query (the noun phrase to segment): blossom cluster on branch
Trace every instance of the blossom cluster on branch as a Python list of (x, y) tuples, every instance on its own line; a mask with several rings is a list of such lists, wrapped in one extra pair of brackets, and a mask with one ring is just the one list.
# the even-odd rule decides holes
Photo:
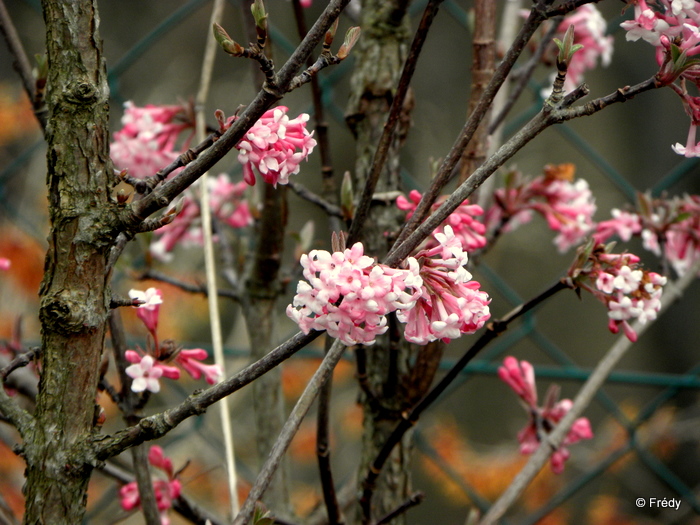
[(617, 254), (611, 253), (612, 245), (606, 246), (592, 241), (579, 249), (576, 260), (569, 271), (569, 277), (576, 286), (591, 293), (607, 307), (610, 331), (617, 334), (621, 327), (628, 339), (633, 342), (637, 340), (637, 335), (629, 322), (635, 319), (644, 324), (656, 318), (661, 306), (662, 287), (666, 284), (667, 278), (657, 273), (642, 268), (639, 257), (628, 253)]
[[(153, 256), (162, 261), (169, 262), (172, 258), (172, 251), (178, 245), (186, 246), (191, 245), (203, 245), (203, 237), (200, 202), (196, 186), (193, 190), (187, 191), (178, 206), (180, 210), (172, 221), (155, 231), (155, 235), (159, 239), (150, 245), (150, 251)], [(236, 183), (232, 182), (227, 174), (221, 174), (214, 178), (208, 178), (210, 208), (213, 215), (222, 223), (234, 228), (243, 228), (249, 226), (254, 222), (245, 194), (247, 184), (242, 181)]]
[[(157, 478), (152, 481), (157, 507), (160, 514), (161, 525), (170, 525), (170, 520), (168, 513), (169, 509), (173, 506), (173, 501), (180, 496), (182, 487), (181, 483), (173, 469), (172, 461), (165, 456), (161, 447), (155, 445), (150, 447), (148, 457), (149, 464), (165, 476), (165, 479)], [(135, 480), (121, 487), (119, 491), (120, 505), (126, 511), (132, 511), (141, 507), (141, 500), (139, 490)]]
[(150, 288), (145, 291), (131, 289), (129, 295), (135, 303), (137, 317), (143, 322), (151, 337), (146, 351), (139, 348), (135, 350), (127, 350), (125, 354), (126, 359), (132, 364), (126, 368), (126, 374), (132, 378), (131, 390), (135, 392), (149, 391), (155, 393), (160, 391), (160, 378), (179, 379), (183, 368), (194, 379), (204, 378), (209, 384), (215, 384), (222, 376), (221, 368), (217, 365), (208, 365), (202, 362), (209, 356), (205, 349), (184, 349), (179, 347), (170, 339), (159, 342), (157, 328), (162, 298), (162, 292), (155, 288)]
[(463, 267), (467, 262), (467, 255), (459, 238), (455, 236), (450, 226), (444, 226), (444, 232), (434, 234), (438, 246), (422, 250), (406, 260), (403, 268), (390, 268), (365, 255), (362, 243), (356, 243), (352, 248), (332, 253), (322, 250), (314, 250), (300, 257), (305, 281), (299, 281), (293, 303), (287, 307), (287, 314), (306, 334), (311, 330), (324, 330), (347, 345), (362, 344), (369, 345), (374, 344), (376, 336), (387, 331), (387, 314), (395, 311), (398, 320), (406, 324), (404, 335), (408, 341), (423, 344), (439, 339), (446, 341), (477, 330), (489, 319), (488, 295), (479, 289), (479, 283), (471, 280), (471, 274)]
[[(498, 375), (520, 398), (529, 418), (528, 424), (518, 434), (521, 454), (531, 454), (536, 451), (540, 444), (570, 410), (574, 403), (569, 399), (559, 400), (559, 387), (554, 385), (548, 390), (543, 407), (538, 406), (538, 399), (533, 366), (527, 360), (518, 362), (516, 358), (509, 356), (504, 359), (503, 365), (498, 368)], [(570, 457), (569, 446), (585, 439), (591, 439), (593, 434), (589, 420), (583, 416), (574, 421), (562, 444), (551, 453), (550, 462), (552, 471), (558, 474), (563, 472), (566, 460)]]
[(574, 164), (546, 165), (542, 175), (532, 179), (523, 177), (519, 171), (512, 171), (506, 174), (504, 187), (496, 189), (494, 193), (494, 203), (486, 213), (485, 220), (489, 231), (508, 231), (531, 220), (533, 211), (541, 214), (546, 220), (549, 227), (558, 233), (554, 241), (560, 251), (564, 252), (581, 244), (589, 233), (593, 231), (595, 227), (593, 216), (596, 210), (595, 200), (585, 179), (574, 180), (575, 168)]
[(668, 261), (678, 275), (683, 276), (686, 272), (700, 257), (700, 197), (696, 195), (668, 198), (653, 198), (648, 194), (639, 194), (637, 200), (637, 210), (631, 211), (612, 209), (612, 219), (598, 223), (594, 237), (597, 242), (603, 242), (616, 235), (625, 242), (635, 235), (641, 236), (645, 248)]
[[(693, 0), (660, 0), (648, 3), (644, 0), (629, 0), (634, 6), (634, 19), (621, 23), (621, 27), (627, 31), (625, 38), (629, 41), (643, 40), (655, 47), (655, 58), (660, 70), (655, 77), (663, 85), (667, 85), (678, 94), (691, 122), (685, 146), (679, 143), (672, 146), (675, 152), (686, 157), (700, 157), (700, 144), (697, 140), (697, 128), (700, 123), (700, 97), (689, 94), (686, 83), (694, 84), (696, 88), (700, 86), (700, 60), (696, 57), (700, 52), (700, 3)], [(680, 80), (680, 85), (676, 84), (675, 80)]]
[[(127, 101), (124, 105), (125, 110), (121, 120), (122, 128), (114, 134), (114, 139), (110, 146), (110, 155), (116, 168), (122, 170), (127, 170), (132, 177), (143, 179), (153, 175), (176, 159), (186, 148), (193, 135), (194, 125), (190, 107), (183, 105), (148, 105), (139, 108), (131, 101)], [(187, 130), (191, 132), (184, 144), (177, 143), (181, 133)]]

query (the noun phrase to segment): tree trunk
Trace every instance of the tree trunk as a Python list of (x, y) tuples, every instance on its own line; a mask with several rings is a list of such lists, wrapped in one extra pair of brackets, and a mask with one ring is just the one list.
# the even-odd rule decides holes
[(95, 410), (95, 398), (110, 298), (107, 267), (107, 258), (114, 236), (115, 203), (110, 202), (113, 172), (109, 156), (108, 111), (108, 89), (98, 30), (99, 20), (96, 4), (91, 0), (43, 0), (43, 8), (46, 25), (49, 72), (47, 91), (49, 118), (46, 134), (48, 145), (47, 179), (51, 227), (44, 276), (40, 291), (40, 317), (42, 325), (41, 375), (33, 429), (25, 442), (24, 451), (27, 467), (25, 524), (79, 524), (85, 511), (87, 486), (92, 468), (87, 457)]
[[(369, 173), (375, 151), (385, 123), (407, 52), (409, 32), (405, 1), (368, 0), (363, 3), (361, 27), (362, 36), (355, 51), (356, 69), (351, 81), (352, 89), (346, 118), (357, 138), (357, 159), (355, 171), (355, 188), (362, 188)], [(396, 321), (392, 316), (388, 332), (377, 338), (376, 344), (359, 350), (359, 359), (366, 357), (367, 377), (367, 388), (362, 398), (364, 417), (362, 452), (359, 469), (360, 481), (398, 421), (407, 404), (404, 387), (409, 368), (409, 349), (396, 326)], [(410, 439), (408, 436), (394, 451), (377, 482), (372, 510), (374, 519), (381, 517), (406, 500), (410, 491)], [(372, 204), (369, 217), (363, 229), (362, 238), (366, 254), (380, 258), (385, 255), (392, 242), (384, 233), (397, 231), (404, 220), (404, 213), (397, 209), (393, 201), (376, 200)], [(406, 115), (398, 125), (388, 159), (376, 188), (377, 193), (398, 190), (400, 186), (399, 169), (399, 146), (408, 129), (410, 107), (406, 107)], [(391, 522), (395, 524), (403, 523), (405, 518), (399, 517)]]

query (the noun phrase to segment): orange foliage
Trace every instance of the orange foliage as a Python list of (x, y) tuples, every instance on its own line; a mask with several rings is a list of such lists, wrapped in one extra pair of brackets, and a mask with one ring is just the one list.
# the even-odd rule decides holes
[(37, 241), (20, 230), (10, 227), (3, 227), (0, 231), (0, 256), (10, 259), (11, 265), (9, 269), (2, 272), (2, 278), (11, 280), (25, 294), (33, 296), (38, 295), (39, 285), (43, 277), (43, 271), (45, 250)]
[[(515, 444), (511, 452), (481, 453), (475, 452), (460, 432), (454, 421), (446, 421), (435, 426), (426, 433), (429, 441), (442, 460), (482, 497), (493, 501), (505, 490), (527, 461), (527, 457), (520, 455)], [(537, 508), (547, 501), (556, 491), (557, 482), (554, 474), (548, 469), (543, 469), (533, 481), (523, 496), (523, 504), (526, 508), (533, 509)], [(461, 503), (467, 503), (469, 499), (457, 482), (450, 478), (440, 466), (427, 457), (423, 456), (423, 466), (433, 479), (439, 480), (446, 495)], [(550, 514), (550, 518), (560, 516), (562, 512)], [(566, 521), (553, 521), (547, 523), (566, 523)]]
[[(282, 385), (283, 393), (286, 399), (297, 399), (301, 394), (312, 376), (318, 368), (321, 361), (319, 358), (306, 358), (287, 361), (284, 366), (282, 372)], [(351, 362), (341, 360), (336, 367), (334, 371), (333, 378), (334, 383), (339, 384), (343, 383), (353, 376), (354, 372), (354, 367)]]
[(634, 525), (636, 521), (626, 516), (622, 511), (623, 506), (617, 497), (610, 495), (598, 495), (593, 500), (589, 506), (586, 518), (589, 525)]
[(8, 143), (24, 135), (37, 131), (39, 127), (28, 98), (24, 92), (20, 94), (13, 94), (8, 86), (0, 84), (0, 146)]
[(2, 441), (0, 441), (0, 492), (15, 516), (19, 517), (23, 515), (24, 509), (24, 498), (21, 492), (21, 488), (23, 481), (24, 462)]

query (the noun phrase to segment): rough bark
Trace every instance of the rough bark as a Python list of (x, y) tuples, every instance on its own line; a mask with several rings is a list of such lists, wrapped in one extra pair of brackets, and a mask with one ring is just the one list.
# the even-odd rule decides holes
[[(400, 0), (372, 0), (363, 3), (361, 27), (362, 37), (355, 52), (356, 68), (351, 81), (352, 89), (346, 118), (357, 139), (357, 154), (354, 187), (362, 188), (369, 172), (376, 147), (381, 135), (407, 51), (410, 34), (405, 9), (407, 3)], [(376, 344), (364, 350), (367, 363), (367, 392), (363, 395), (364, 427), (360, 473), (366, 472), (377, 453), (400, 418), (401, 410), (406, 408), (406, 397), (402, 387), (408, 370), (409, 349), (399, 341), (400, 334), (391, 328), (386, 334), (378, 339)], [(410, 436), (395, 450), (378, 481), (372, 516), (381, 517), (402, 503), (410, 494), (409, 450)], [(377, 201), (373, 202), (362, 236), (366, 253), (381, 258), (387, 251), (391, 243), (384, 233), (397, 231), (404, 216), (392, 202)], [(377, 193), (399, 190), (399, 145), (408, 130), (408, 115), (399, 125), (390, 153), (376, 189)], [(391, 523), (403, 523), (403, 518), (398, 518)]]
[(27, 465), (25, 524), (80, 524), (85, 509), (87, 485), (92, 467), (86, 460), (86, 443), (93, 429), (96, 390), (110, 296), (107, 271), (107, 255), (113, 239), (114, 204), (110, 200), (113, 174), (108, 152), (108, 89), (98, 30), (99, 20), (96, 4), (90, 0), (43, 0), (49, 68), (47, 99), (49, 115), (46, 137), (48, 143), (47, 178), (51, 227), (43, 281), (40, 290), (40, 317), (42, 325), (42, 370), (33, 429), (25, 442), (24, 455)]

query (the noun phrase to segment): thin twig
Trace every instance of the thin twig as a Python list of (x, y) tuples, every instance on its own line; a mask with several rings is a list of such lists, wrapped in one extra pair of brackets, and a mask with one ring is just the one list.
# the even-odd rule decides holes
[[(182, 290), (190, 293), (203, 294), (204, 296), (208, 296), (207, 285), (189, 283), (175, 278), (153, 269), (148, 269), (138, 275), (138, 280), (153, 280), (158, 281), (172, 285)], [(220, 288), (215, 291), (218, 296), (235, 300), (239, 300), (239, 295), (235, 290), (229, 289), (222, 289)]]
[[(323, 495), (328, 518), (328, 525), (339, 525), (343, 523), (335, 488), (335, 485), (331, 466), (329, 436), (330, 404), (332, 389), (332, 374), (328, 379), (321, 387), (319, 395), (317, 417), (317, 426), (316, 451)], [(326, 353), (328, 352), (333, 338), (327, 335), (326, 338)]]
[(540, 0), (533, 6), (527, 19), (515, 40), (508, 50), (485, 89), (478, 103), (469, 117), (457, 139), (442, 163), (428, 190), (424, 193), (413, 215), (404, 226), (397, 239), (392, 250), (396, 249), (416, 228), (428, 214), (433, 204), (444, 187), (449, 181), (459, 160), (482, 120), (487, 113), (495, 96), (531, 37), (546, 17), (543, 7), (544, 0)]
[[(554, 450), (559, 448), (574, 422), (584, 411), (603, 384), (614, 367), (633, 344), (622, 334), (615, 343), (597, 365), (575, 398), (571, 408), (553, 431), (542, 442), (537, 450), (509, 486), (478, 524), (483, 525), (489, 525), (496, 522), (516, 500), (546, 463)], [(700, 260), (689, 269), (684, 276), (673, 283), (667, 284), (664, 288), (664, 292), (661, 300), (662, 304), (659, 315), (666, 311), (671, 304), (680, 299), (684, 291), (695, 279), (700, 269)], [(639, 335), (646, 331), (652, 323), (642, 324), (636, 320), (632, 328)]]
[(406, 512), (413, 507), (421, 503), (425, 497), (424, 493), (416, 490), (408, 499), (395, 509), (388, 513), (383, 517), (376, 521), (374, 525), (383, 525), (390, 522), (395, 518)]
[(298, 182), (290, 181), (288, 185), (299, 197), (318, 206), (328, 215), (332, 217), (343, 218), (343, 215), (340, 207), (327, 201), (324, 198), (313, 192)]
[(34, 347), (18, 355), (6, 366), (0, 370), (0, 383), (4, 382), (6, 379), (13, 371), (26, 366), (36, 359), (41, 355), (41, 347)]
[(363, 513), (363, 522), (369, 523), (371, 519), (371, 503), (377, 478), (395, 446), (400, 442), (403, 436), (418, 420), (421, 414), (437, 400), (452, 382), (456, 379), (467, 364), (487, 345), (507, 329), (509, 324), (547, 299), (557, 293), (569, 287), (564, 281), (559, 281), (536, 297), (514, 309), (501, 319), (488, 324), (488, 328), (427, 395), (409, 412), (404, 413), (402, 419), (384, 444), (374, 460), (362, 483), (363, 492), (360, 503)]
[(35, 115), (43, 130), (45, 130), (47, 122), (47, 113), (37, 106), (36, 95), (36, 86), (31, 64), (28, 58), (15, 27), (3, 1), (4, 0), (0, 0), (0, 32), (2, 32), (11, 54), (14, 58), (13, 65), (20, 77), (25, 91), (34, 109)]
[(369, 214), (370, 208), (377, 184), (388, 156), (394, 133), (402, 112), (405, 99), (424, 43), (433, 20), (443, 0), (430, 0), (425, 9), (420, 23), (410, 47), (393, 99), (391, 107), (372, 161), (371, 170), (366, 180), (348, 235), (348, 246), (360, 239), (360, 233)]
[(244, 387), (284, 361), (317, 338), (324, 332), (313, 331), (308, 334), (298, 333), (271, 351), (264, 357), (222, 382), (207, 389), (192, 394), (180, 404), (163, 412), (144, 418), (137, 424), (109, 436), (95, 436), (94, 453), (96, 459), (104, 460), (119, 454), (129, 448), (145, 441), (159, 438), (178, 426), (183, 421), (193, 416), (200, 415), (206, 412), (207, 408), (221, 399)]
[(234, 521), (232, 525), (242, 525), (248, 523), (252, 515), (257, 501), (261, 498), (290, 443), (311, 405), (317, 396), (322, 385), (330, 376), (345, 350), (346, 346), (337, 339), (331, 347), (301, 395), (285, 424), (267, 460), (263, 466), (242, 507), (240, 512)]
[[(325, 112), (323, 102), (321, 86), (319, 82), (318, 78), (315, 74), (311, 79), (311, 91), (314, 110), (314, 118), (315, 124), (314, 129), (320, 155), (322, 181), (323, 189), (322, 193), (326, 200), (332, 204), (337, 200), (337, 184), (333, 176), (333, 167), (331, 157), (331, 150), (329, 142), (328, 128), (328, 124), (325, 119)], [(300, 0), (292, 0), (293, 7), (297, 29), (300, 38), (304, 38), (308, 31), (304, 14), (304, 9), (301, 5)], [(313, 66), (313, 58), (309, 56), (306, 62), (307, 67)], [(335, 227), (333, 231), (339, 230), (339, 227)]]
[(551, 26), (540, 42), (534, 53), (525, 65), (518, 71), (517, 82), (513, 87), (510, 95), (507, 100), (497, 114), (490, 120), (488, 132), (491, 134), (500, 126), (527, 86), (535, 69), (540, 62), (542, 56), (547, 48), (552, 45), (552, 39), (556, 33), (559, 25), (563, 17), (555, 17), (551, 22)]

